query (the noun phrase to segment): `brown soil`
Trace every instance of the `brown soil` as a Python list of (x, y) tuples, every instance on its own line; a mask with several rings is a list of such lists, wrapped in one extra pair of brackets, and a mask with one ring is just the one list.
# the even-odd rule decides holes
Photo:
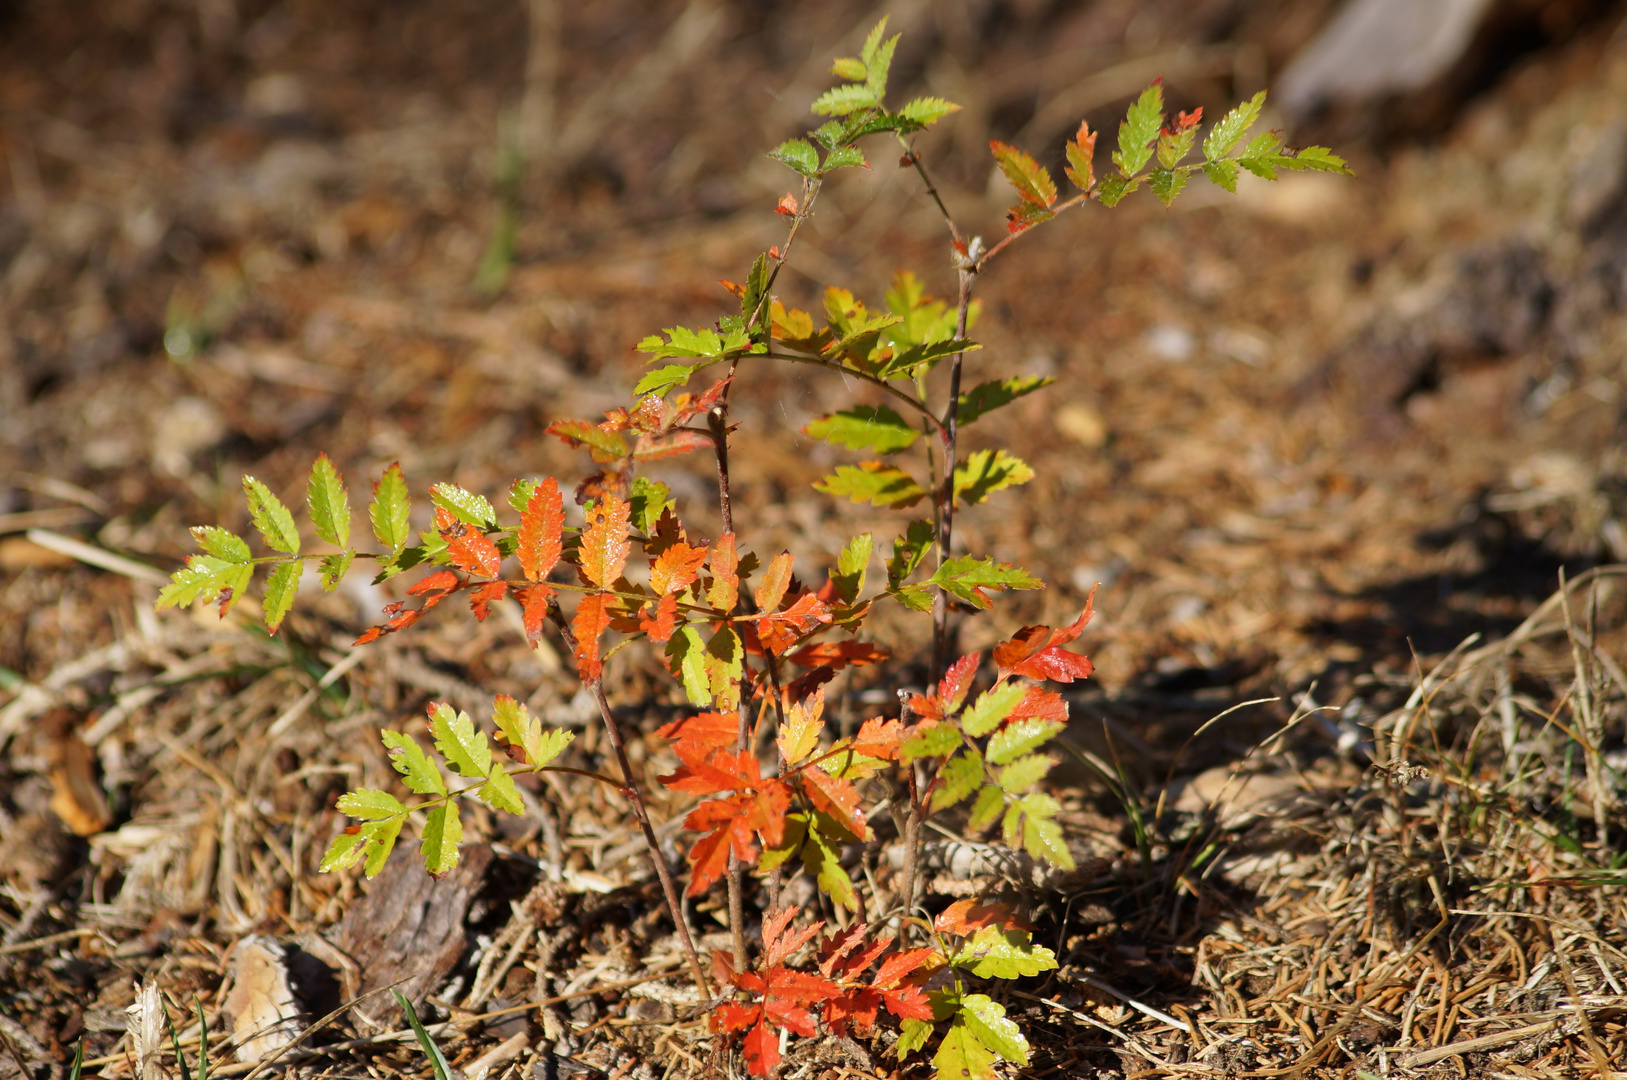
[[(125, 1027), (137, 980), (158, 986), (181, 1014), (200, 1001), (215, 1043), (250, 935), (280, 952), (309, 1018), (404, 977), (458, 1069), (490, 1076), (685, 1076), (742, 1069), (697, 1013), (627, 806), (599, 786), (537, 788), (525, 822), (474, 818), (463, 877), (428, 888), (409, 851), (376, 882), (315, 873), (343, 790), (393, 778), (374, 736), (440, 699), (477, 712), (499, 691), (578, 731), (577, 764), (602, 769), (609, 750), (556, 645), (528, 650), (509, 619), (439, 618), (353, 654), (394, 585), (308, 596), (274, 639), (245, 619), (152, 610), (158, 583), (189, 552), (187, 525), (248, 526), (237, 478), (250, 472), (294, 502), (315, 451), (326, 451), (358, 492), (394, 460), (416, 488), (444, 478), (497, 497), (516, 475), (581, 476), (584, 463), (541, 428), (622, 404), (641, 367), (630, 346), (654, 328), (717, 319), (753, 257), (784, 234), (772, 208), (790, 176), (760, 151), (804, 129), (829, 56), (852, 50), (878, 14), (861, 5), (201, 2), (187, 7), (120, 3), (0, 7), (0, 463), (0, 1075), (59, 1076), (78, 1044), (101, 1075), (143, 1070)], [(963, 516), (957, 539), (1050, 581), (963, 625), (962, 649), (984, 649), (1024, 623), (1069, 620), (1101, 581), (1088, 647), (1099, 672), (1073, 703), (1066, 823), (1083, 872), (1038, 886), (984, 865), (975, 843), (937, 844), (932, 905), (974, 887), (1021, 901), (1065, 966), (1004, 995), (1035, 1047), (1029, 1075), (1585, 1076), (1627, 1059), (1627, 923), (1620, 858), (1627, 611), (1615, 562), (1626, 561), (1627, 46), (1608, 8), (1539, 51), (1506, 59), (1424, 135), (1373, 142), (1331, 127), (1358, 176), (1247, 183), (1234, 199), (1198, 183), (1169, 212), (1145, 197), (1068, 216), (1028, 237), (985, 276), (971, 373), (1031, 371), (1059, 381), (970, 430), (970, 447), (1005, 446), (1034, 465), (1038, 480)], [(989, 137), (1054, 148), (1081, 116), (1111, 131), (1130, 93), (1161, 70), (1172, 103), (1217, 113), (1279, 69), (1325, 18), (1327, 3), (1099, 3), (900, 4), (894, 93), (937, 92), (967, 107), (920, 144), (963, 228), (999, 234), (1005, 199), (982, 148)], [(853, 532), (896, 535), (903, 516), (832, 504), (808, 485), (843, 455), (798, 430), (851, 392), (820, 372), (746, 369), (736, 390), (738, 519), (756, 545), (823, 567)], [(912, 268), (941, 296), (954, 288), (942, 222), (913, 177), (876, 152), (875, 168), (831, 183), (779, 286), (788, 303), (809, 308), (834, 283), (876, 302), (895, 269)], [(301, 1075), (428, 1075), (386, 994), (343, 1014), (292, 1054)], [(923, 624), (898, 617), (878, 628), (905, 666), (836, 684), (843, 718), (863, 718), (924, 672)], [(648, 735), (682, 700), (656, 665), (630, 651), (617, 658), (615, 704)], [(786, 1076), (887, 1075), (885, 1045), (822, 1038), (789, 1053)], [(659, 469), (701, 531), (717, 514), (707, 468), (698, 462)], [(506, 212), (519, 208), (512, 271), (489, 293), (473, 285)], [(502, 179), (510, 130), (549, 148), (515, 190)], [(646, 780), (671, 769), (671, 753), (654, 737), (631, 747)], [(669, 844), (685, 807), (651, 783)], [(721, 897), (690, 913), (720, 947)]]

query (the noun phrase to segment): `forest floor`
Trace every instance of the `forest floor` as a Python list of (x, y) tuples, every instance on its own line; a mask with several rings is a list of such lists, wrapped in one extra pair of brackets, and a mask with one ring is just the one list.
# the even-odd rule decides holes
[[(722, 288), (784, 232), (772, 210), (790, 175), (760, 152), (812, 125), (805, 108), (880, 13), (866, 4), (360, 3), (18, 4), (0, 17), (0, 861), (0, 1076), (60, 1077), (78, 1045), (99, 1076), (138, 1072), (125, 1022), (139, 980), (167, 994), (194, 1064), (196, 999), (218, 1044), (251, 947), (284, 953), (309, 1018), (405, 977), (454, 1064), (469, 1079), (741, 1075), (740, 1061), (698, 1014), (627, 805), (599, 785), (542, 789), (519, 826), (473, 816), (463, 865), (433, 887), (409, 852), (374, 881), (316, 871), (345, 789), (391, 776), (373, 736), (444, 700), (482, 716), (499, 692), (578, 732), (572, 761), (598, 770), (608, 751), (558, 644), (528, 648), (511, 612), (481, 624), (453, 617), (353, 650), (397, 583), (307, 597), (274, 639), (248, 619), (152, 609), (198, 522), (244, 529), (243, 473), (296, 501), (318, 449), (361, 486), (398, 460), (417, 491), (442, 478), (496, 498), (517, 475), (580, 476), (582, 462), (542, 428), (627, 403), (644, 334), (728, 313)], [(1228, 196), (1199, 182), (1170, 211), (1143, 197), (1040, 229), (980, 282), (979, 363), (1058, 379), (978, 427), (1033, 465), (1037, 480), (964, 515), (957, 538), (1050, 582), (963, 624), (962, 651), (985, 649), (1025, 623), (1071, 622), (1098, 581), (1097, 618), (1081, 641), (1098, 672), (1071, 695), (1070, 745), (1111, 772), (1064, 768), (1063, 820), (1080, 872), (1042, 888), (1002, 871), (975, 837), (936, 841), (928, 907), (974, 892), (1016, 899), (1063, 965), (1004, 999), (1030, 1035), (1033, 1076), (1613, 1076), (1627, 1058), (1627, 747), (1627, 208), (1627, 45), (1616, 13), (1509, 65), (1426, 136), (1340, 142), (1356, 178), (1293, 175)], [(1329, 4), (905, 3), (890, 8), (901, 41), (893, 92), (936, 92), (966, 107), (919, 143), (962, 227), (997, 235), (1006, 199), (983, 147), (1000, 137), (1051, 161), (1081, 116), (1112, 132), (1130, 95), (1160, 73), (1173, 104), (1217, 112), (1264, 85), (1316, 28)], [(825, 567), (854, 532), (898, 533), (901, 514), (833, 503), (810, 485), (841, 456), (799, 429), (850, 394), (823, 373), (745, 368), (735, 390), (737, 515), (757, 546)], [(902, 267), (942, 297), (955, 287), (941, 219), (912, 174), (882, 161), (830, 184), (777, 289), (803, 309), (838, 284), (874, 302)], [(428, 1063), (377, 997), (341, 1015), (287, 1054), (299, 1076), (427, 1075)], [(609, 680), (649, 791), (676, 760), (654, 730), (683, 700), (655, 659), (627, 650)], [(884, 1041), (822, 1038), (789, 1051), (783, 1076), (856, 1078), (898, 1072)], [(853, 671), (830, 688), (844, 722), (884, 710), (897, 688)], [(705, 467), (659, 468), (697, 522), (717, 514)], [(909, 678), (923, 678), (926, 633), (902, 617), (879, 630)], [(708, 947), (724, 946), (722, 900), (706, 896), (689, 914)], [(545, 146), (518, 184), (504, 180), (504, 147)], [(256, 1052), (215, 1047), (212, 1073), (248, 1075)], [(662, 790), (653, 807), (673, 845), (686, 805)]]

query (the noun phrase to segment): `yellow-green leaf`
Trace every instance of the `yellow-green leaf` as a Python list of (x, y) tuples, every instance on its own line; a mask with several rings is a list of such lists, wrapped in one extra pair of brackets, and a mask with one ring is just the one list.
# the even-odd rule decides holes
[(290, 511), (265, 485), (251, 476), (244, 476), (243, 484), (253, 522), (267, 544), (276, 551), (296, 556), (300, 549), (300, 539)]
[(491, 763), (490, 745), (485, 734), (477, 730), (468, 714), (456, 711), (444, 703), (437, 703), (431, 714), (431, 727), (436, 737), (435, 745), (454, 771), (465, 777), (483, 777), (488, 773)]
[(458, 859), (458, 846), (463, 838), (458, 805), (454, 800), (428, 812), (421, 841), (421, 853), (426, 869), (431, 875), (438, 876), (446, 874), (456, 866)]
[(275, 633), (294, 603), (303, 569), (303, 561), (296, 559), (279, 563), (274, 567), (265, 584), (263, 600), (264, 619), (269, 630)]
[(388, 750), (391, 764), (405, 779), (406, 786), (414, 793), (428, 795), (446, 795), (447, 790), (438, 769), (415, 740), (404, 732), (385, 729), (380, 731), (380, 739)]
[(511, 777), (504, 769), (502, 763), (493, 763), (490, 775), (477, 791), (477, 795), (481, 800), (494, 808), (519, 816), (524, 814), (525, 808), (523, 800)]
[(307, 490), (307, 503), (317, 536), (326, 542), (342, 548), (349, 547), (351, 512), (345, 486), (337, 470), (324, 452), (318, 456), (311, 469)]
[(410, 540), (410, 494), (399, 463), (392, 463), (374, 486), (374, 495), (369, 507), (369, 517), (375, 537), (392, 553), (398, 553)]
[(336, 803), (336, 808), (347, 815), (368, 820), (381, 820), (407, 814), (407, 808), (397, 799), (385, 791), (374, 789), (359, 789), (340, 796)]

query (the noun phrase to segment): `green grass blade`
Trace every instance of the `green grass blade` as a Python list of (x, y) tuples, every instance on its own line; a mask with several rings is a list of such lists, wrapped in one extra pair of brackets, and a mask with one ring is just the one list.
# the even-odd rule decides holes
[(392, 989), (392, 993), (398, 1003), (402, 1008), (419, 1044), (431, 1061), (436, 1080), (451, 1080), (450, 1068), (444, 1056), (417, 1015), (410, 1001), (398, 989)]

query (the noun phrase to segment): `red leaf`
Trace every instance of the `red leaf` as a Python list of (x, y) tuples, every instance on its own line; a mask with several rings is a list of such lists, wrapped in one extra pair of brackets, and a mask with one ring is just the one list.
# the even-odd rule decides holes
[(743, 1045), (748, 1071), (754, 1076), (765, 1077), (772, 1075), (780, 1060), (777, 1034), (764, 1018), (746, 1036)]
[(853, 640), (836, 642), (821, 642), (808, 645), (788, 655), (785, 659), (804, 668), (830, 667), (834, 671), (850, 665), (859, 666), (877, 663), (888, 658), (890, 654), (887, 650), (869, 642)]
[(794, 218), (798, 212), (798, 203), (793, 194), (788, 193), (779, 199), (776, 208), (776, 213)]
[(447, 594), (459, 587), (461, 582), (453, 572), (444, 569), (435, 572), (408, 588), (407, 593), (414, 596), (422, 595), (426, 597), (424, 606), (425, 610), (437, 603)]
[(912, 985), (896, 989), (882, 990), (882, 995), (889, 1012), (901, 1019), (910, 1018), (930, 1021), (934, 1018), (931, 1004), (921, 987)]
[(789, 552), (783, 551), (770, 562), (756, 590), (755, 597), (759, 610), (765, 613), (772, 613), (779, 605), (791, 580), (793, 557)]
[(471, 609), (477, 620), (483, 622), (489, 615), (489, 605), (493, 602), (500, 599), (506, 594), (507, 588), (506, 582), (498, 580), (489, 582), (476, 588), (470, 596), (470, 603)]
[(766, 954), (765, 966), (776, 969), (789, 957), (816, 935), (824, 925), (822, 920), (787, 934), (786, 930), (800, 910), (795, 907), (787, 907), (768, 916), (763, 923), (762, 933)]
[(863, 939), (867, 924), (860, 922), (832, 937), (821, 950), (820, 970), (828, 977), (845, 980), (849, 980), (859, 975), (882, 953), (889, 947), (894, 938), (887, 936), (868, 943)]
[(548, 601), (554, 590), (549, 584), (536, 584), (517, 589), (516, 594), (522, 605), (524, 625), (527, 639), (535, 643), (541, 636), (543, 623), (548, 616)]
[(915, 970), (936, 954), (936, 950), (928, 948), (899, 951), (888, 957), (882, 964), (871, 985), (878, 988), (885, 989), (896, 987), (901, 979)]
[(745, 292), (745, 286), (725, 279), (721, 279), (717, 282), (737, 299), (743, 299)]
[(860, 803), (860, 796), (857, 788), (852, 782), (829, 774), (816, 765), (800, 770), (804, 790), (813, 808), (828, 814), (847, 831), (861, 841), (869, 841), (871, 837)]
[(820, 625), (833, 621), (829, 607), (812, 592), (805, 592), (791, 607), (782, 612), (765, 615), (756, 620), (756, 627), (763, 646), (775, 655), (783, 653)]
[(788, 704), (804, 700), (817, 691), (819, 687), (831, 681), (836, 676), (836, 668), (829, 666), (820, 666), (785, 685), (783, 693), (785, 700)]
[(523, 572), (529, 581), (542, 582), (556, 564), (562, 549), (563, 507), (561, 494), (556, 480), (551, 476), (541, 481), (533, 491), (522, 514), (518, 537), (518, 557)]
[(964, 702), (980, 662), (980, 653), (974, 653), (963, 657), (950, 667), (938, 684), (937, 691), (926, 695), (914, 694), (909, 697), (907, 704), (914, 714), (924, 720), (943, 720), (954, 714)]
[(1073, 641), (1081, 634), (1093, 615), (1094, 588), (1081, 615), (1069, 626), (1054, 630), (1044, 625), (1023, 627), (1012, 638), (996, 647), (993, 654), (1002, 679), (1014, 675), (1066, 683), (1089, 676), (1093, 670), (1091, 662), (1083, 656), (1065, 651), (1060, 647)]
[(631, 545), (627, 539), (630, 516), (630, 505), (616, 493), (606, 493), (587, 513), (579, 554), (581, 572), (584, 579), (602, 588), (609, 588), (621, 575)]
[(975, 898), (967, 898), (956, 902), (934, 919), (933, 927), (940, 933), (949, 933), (961, 936), (971, 936), (977, 929), (987, 926), (995, 926), (1004, 929), (1016, 929), (1031, 930), (1031, 926), (1016, 918), (1010, 907), (1000, 903), (982, 904)]
[(732, 613), (737, 604), (739, 591), (738, 562), (735, 546), (735, 533), (724, 533), (711, 548), (710, 559), (713, 582), (707, 594), (707, 603), (724, 614)]
[(1037, 686), (1032, 686), (1008, 717), (1005, 724), (1026, 719), (1041, 719), (1065, 723), (1068, 719), (1068, 705), (1059, 693)]
[(610, 624), (610, 608), (615, 598), (607, 594), (592, 594), (582, 598), (577, 607), (572, 623), (576, 644), (574, 653), (580, 678), (586, 683), (596, 682), (602, 674), (603, 668), (599, 646), (600, 637)]
[(478, 528), (465, 522), (457, 521), (443, 508), (437, 508), (435, 512), (437, 530), (446, 542), (450, 559), (457, 568), (475, 577), (496, 578), (501, 556), (495, 543)]
[(767, 253), (768, 259), (779, 260), (782, 258), (781, 252), (777, 245), (771, 245)]
[(1201, 121), (1204, 109), (1200, 106), (1189, 112), (1183, 111), (1178, 114), (1176, 123), (1172, 133), (1179, 134), (1197, 126)]
[(874, 717), (864, 722), (855, 737), (852, 746), (854, 751), (865, 756), (882, 760), (895, 760), (906, 732), (906, 725), (899, 719), (885, 719), (881, 717)]
[(716, 750), (733, 750), (738, 739), (738, 714), (709, 711), (672, 722), (657, 729), (658, 736), (677, 740), (674, 750), (684, 762), (694, 764), (700, 763)]
[(755, 1004), (749, 1006), (734, 1002), (725, 1002), (718, 1005), (709, 1015), (709, 1025), (714, 1032), (734, 1032), (742, 1030), (759, 1021), (762, 1015), (761, 1005)]
[(353, 643), (357, 645), (370, 643), (389, 633), (393, 633), (412, 625), (426, 613), (453, 592), (462, 587), (462, 582), (453, 571), (443, 569), (435, 572), (407, 589), (408, 595), (424, 597), (421, 608), (403, 611), (401, 601), (385, 606), (385, 614), (392, 616), (386, 623), (370, 628)]
[(708, 553), (706, 546), (694, 547), (680, 540), (667, 547), (651, 562), (650, 588), (658, 594), (675, 593), (684, 589), (696, 579)]
[[(688, 895), (699, 895), (726, 871), (730, 849), (743, 861), (753, 861), (756, 855), (755, 839), (759, 836), (771, 846), (783, 840), (785, 815), (791, 804), (790, 790), (782, 781), (770, 780), (761, 784), (762, 790), (702, 802), (685, 818), (685, 827), (694, 831), (712, 830), (696, 843), (689, 856), (694, 864)], [(708, 766), (704, 765), (690, 774), (700, 780)], [(731, 756), (719, 752), (712, 760)], [(753, 759), (751, 773), (757, 772)], [(678, 790), (688, 789), (668, 784)]]
[(669, 640), (675, 631), (677, 614), (677, 594), (668, 592), (656, 603), (653, 619), (640, 612), (639, 629), (646, 633), (652, 642), (663, 643)]
[(882, 1000), (882, 993), (870, 988), (857, 988), (850, 990), (829, 1002), (824, 1011), (824, 1017), (832, 1033), (838, 1036), (845, 1036), (851, 1032), (868, 1033), (875, 1025)]
[(634, 460), (642, 463), (665, 459), (700, 450), (710, 449), (714, 445), (711, 436), (706, 432), (680, 430), (656, 437), (641, 435), (636, 442), (633, 454)]

